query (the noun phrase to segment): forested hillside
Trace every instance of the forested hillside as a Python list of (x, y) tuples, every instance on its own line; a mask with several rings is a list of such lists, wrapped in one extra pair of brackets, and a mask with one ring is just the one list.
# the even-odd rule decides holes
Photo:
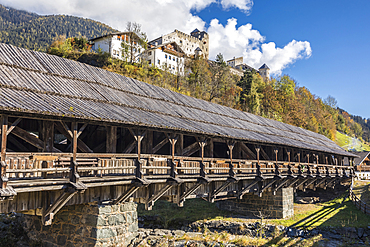
[(115, 31), (114, 29), (104, 24), (93, 20), (70, 16), (59, 15), (41, 16), (36, 14), (10, 8), (0, 5), (0, 42), (15, 45), (24, 48), (40, 51), (46, 51), (55, 38), (64, 34), (67, 37), (82, 37), (91, 38), (103, 35)]

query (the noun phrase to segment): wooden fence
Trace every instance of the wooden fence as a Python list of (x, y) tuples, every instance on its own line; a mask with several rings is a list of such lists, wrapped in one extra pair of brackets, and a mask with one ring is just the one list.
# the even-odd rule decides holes
[(370, 215), (370, 205), (368, 205), (365, 203), (354, 194), (352, 189), (352, 185), (351, 184), (350, 193), (350, 198), (353, 202), (356, 207), (360, 210), (366, 214)]

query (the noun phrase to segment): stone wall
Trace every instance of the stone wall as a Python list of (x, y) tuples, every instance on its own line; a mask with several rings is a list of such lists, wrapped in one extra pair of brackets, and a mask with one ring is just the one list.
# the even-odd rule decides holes
[(23, 226), (31, 239), (40, 240), (44, 246), (49, 246), (53, 247), (60, 246), (77, 246), (81, 247), (94, 246), (127, 246), (136, 235), (138, 230), (137, 209), (137, 204), (132, 202), (129, 202), (118, 205), (99, 205), (95, 203), (66, 206), (61, 209), (55, 216), (51, 226), (43, 226), (39, 216), (24, 215)]
[(252, 214), (254, 215), (258, 215), (260, 210), (265, 217), (267, 216), (274, 218), (286, 218), (290, 217), (294, 215), (293, 201), (294, 199), (293, 192), (293, 188), (285, 188), (277, 190), (276, 195), (269, 191), (263, 193), (261, 198), (257, 195), (251, 194), (245, 194), (241, 200), (234, 200), (236, 199), (215, 202), (219, 209), (230, 211), (241, 214), (248, 215)]

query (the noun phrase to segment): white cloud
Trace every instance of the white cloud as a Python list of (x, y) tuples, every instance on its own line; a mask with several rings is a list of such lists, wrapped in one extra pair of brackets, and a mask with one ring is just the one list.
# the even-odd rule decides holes
[(243, 11), (246, 12), (250, 11), (253, 5), (253, 1), (251, 0), (221, 0), (221, 5), (226, 9), (234, 7), (238, 8)]
[(212, 37), (210, 43), (210, 58), (214, 59), (218, 53), (222, 53), (226, 61), (235, 57), (243, 56), (245, 63), (257, 69), (265, 62), (270, 68), (272, 74), (281, 74), (282, 70), (297, 60), (310, 57), (312, 52), (309, 41), (298, 41), (294, 40), (282, 48), (276, 47), (275, 42), (263, 43), (266, 38), (262, 36), (259, 31), (253, 29), (251, 24), (240, 25), (237, 29), (237, 20), (233, 18), (230, 18), (225, 26), (219, 23), (217, 19), (212, 20), (208, 29), (209, 36)]
[[(59, 0), (55, 1), (45, 0), (0, 0), (0, 3), (7, 6), (34, 12), (41, 14), (62, 14), (73, 15), (88, 18), (103, 22), (118, 30), (124, 30), (128, 21), (140, 23), (143, 31), (147, 33), (149, 39), (153, 39), (163, 34), (169, 33), (176, 29), (186, 33), (189, 33), (196, 28), (203, 31), (205, 27), (205, 22), (195, 14), (190, 13), (193, 10), (200, 11), (213, 3), (217, 3), (225, 9), (236, 8), (244, 12), (250, 11), (253, 5), (253, 0), (138, 0)], [(212, 20), (207, 31), (210, 36), (210, 58), (213, 60), (218, 53), (222, 53), (225, 59), (229, 59), (240, 56), (244, 56), (244, 62), (256, 68), (265, 63), (270, 67), (272, 73), (279, 74), (284, 68), (293, 63), (298, 59), (306, 58), (311, 55), (311, 48), (309, 42), (296, 41), (294, 40), (282, 48), (276, 47), (275, 42), (263, 43), (265, 39), (258, 30), (252, 29), (252, 24), (247, 24), (237, 27), (237, 20), (231, 17), (226, 25), (221, 25), (217, 19)]]

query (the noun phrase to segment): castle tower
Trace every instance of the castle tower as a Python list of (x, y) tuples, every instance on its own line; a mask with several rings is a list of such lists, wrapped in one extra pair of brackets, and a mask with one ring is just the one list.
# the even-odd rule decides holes
[(270, 68), (264, 63), (259, 69), (259, 73), (262, 77), (264, 81), (265, 81), (269, 80), (270, 76), (269, 74)]

